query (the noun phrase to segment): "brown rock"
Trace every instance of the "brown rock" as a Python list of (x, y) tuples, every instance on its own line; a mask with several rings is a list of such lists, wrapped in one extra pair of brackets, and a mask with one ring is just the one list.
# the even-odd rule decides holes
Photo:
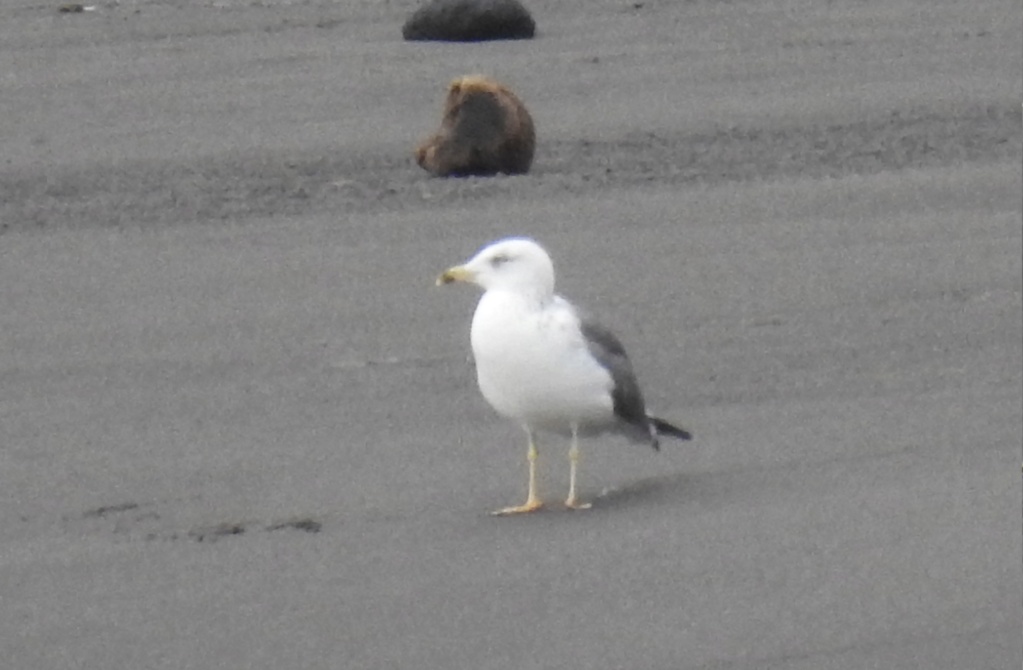
[(516, 95), (500, 83), (481, 75), (468, 75), (453, 80), (449, 87), (440, 130), (417, 147), (415, 154), (417, 162), (421, 167), (439, 176), (491, 175), (498, 173), (521, 174), (528, 172), (533, 158), (535, 146), (535, 131), (532, 119), (526, 108)]

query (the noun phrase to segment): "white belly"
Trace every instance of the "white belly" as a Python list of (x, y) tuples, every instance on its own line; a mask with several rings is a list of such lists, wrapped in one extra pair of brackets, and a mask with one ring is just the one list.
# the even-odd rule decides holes
[(613, 406), (610, 394), (613, 384), (610, 374), (591, 357), (580, 332), (576, 318), (570, 309), (552, 305), (542, 310), (520, 298), (488, 292), (481, 299), (473, 321), (471, 337), (480, 389), (487, 401), (500, 413), (534, 428), (567, 433), (573, 423), (591, 430), (613, 423)]

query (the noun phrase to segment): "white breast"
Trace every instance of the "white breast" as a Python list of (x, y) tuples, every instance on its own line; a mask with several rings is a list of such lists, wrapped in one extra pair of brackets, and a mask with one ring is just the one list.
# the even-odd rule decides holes
[(573, 422), (593, 428), (613, 422), (611, 391), (613, 383), (610, 374), (591, 357), (578, 327), (578, 320), (570, 306), (561, 301), (538, 303), (517, 293), (491, 290), (481, 298), (473, 319), (471, 338), (480, 389), (487, 401), (500, 413), (535, 428), (565, 432)]

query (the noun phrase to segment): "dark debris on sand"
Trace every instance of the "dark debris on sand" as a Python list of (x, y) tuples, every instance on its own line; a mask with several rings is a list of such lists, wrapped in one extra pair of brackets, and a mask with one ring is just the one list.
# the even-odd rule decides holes
[(407, 19), (402, 29), (403, 39), (411, 41), (454, 41), (473, 42), (495, 40), (512, 40), (533, 38), (535, 34), (535, 23), (529, 12), (518, 0), (430, 0)]

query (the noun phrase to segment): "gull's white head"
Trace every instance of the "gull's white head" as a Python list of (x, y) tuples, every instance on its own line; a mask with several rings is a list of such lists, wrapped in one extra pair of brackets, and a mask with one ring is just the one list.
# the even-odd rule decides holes
[(438, 285), (459, 281), (476, 284), (486, 291), (494, 289), (530, 293), (546, 298), (554, 294), (554, 269), (550, 256), (538, 243), (528, 238), (506, 238), (487, 245), (465, 264), (452, 267), (441, 274), (436, 281)]

